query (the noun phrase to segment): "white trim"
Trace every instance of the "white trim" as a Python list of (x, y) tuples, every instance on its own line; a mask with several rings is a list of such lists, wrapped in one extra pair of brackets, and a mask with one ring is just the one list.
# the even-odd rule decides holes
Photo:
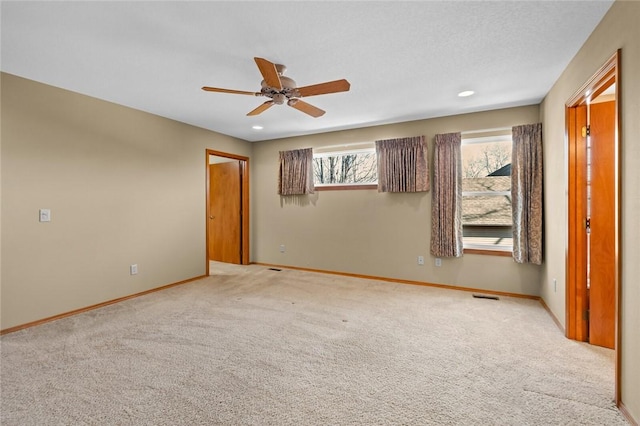
[(376, 181), (365, 182), (351, 183), (322, 183), (318, 184), (318, 183), (314, 184), (315, 189), (316, 188), (323, 187), (333, 187), (354, 186), (358, 186), (377, 185), (378, 183), (377, 179)]
[(511, 245), (485, 244), (487, 245), (479, 244), (465, 244), (463, 239), (463, 249), (471, 249), (491, 251), (508, 252), (513, 253), (513, 246)]

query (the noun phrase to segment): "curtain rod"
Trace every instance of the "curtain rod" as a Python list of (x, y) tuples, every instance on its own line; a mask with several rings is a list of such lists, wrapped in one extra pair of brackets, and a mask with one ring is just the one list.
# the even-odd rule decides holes
[(502, 127), (500, 128), (492, 128), (488, 129), (476, 130), (465, 131), (461, 132), (461, 135), (476, 134), (487, 133), (491, 132), (504, 131), (512, 130), (512, 127)]

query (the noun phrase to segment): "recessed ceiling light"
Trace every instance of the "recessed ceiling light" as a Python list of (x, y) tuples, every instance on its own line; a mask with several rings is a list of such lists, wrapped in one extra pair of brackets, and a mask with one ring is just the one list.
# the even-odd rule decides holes
[(469, 90), (465, 91), (463, 91), (458, 94), (459, 97), (467, 97), (472, 95), (476, 92)]
[(257, 130), (262, 130), (263, 128), (263, 126), (258, 125), (254, 125), (253, 127), (252, 125), (252, 129)]

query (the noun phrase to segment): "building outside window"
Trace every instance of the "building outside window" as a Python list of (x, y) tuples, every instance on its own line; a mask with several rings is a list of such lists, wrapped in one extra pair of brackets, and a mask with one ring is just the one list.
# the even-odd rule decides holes
[(505, 251), (512, 251), (511, 171), (511, 165), (512, 145), (511, 134), (477, 138), (462, 138), (462, 195), (463, 241), (465, 249), (471, 249)]

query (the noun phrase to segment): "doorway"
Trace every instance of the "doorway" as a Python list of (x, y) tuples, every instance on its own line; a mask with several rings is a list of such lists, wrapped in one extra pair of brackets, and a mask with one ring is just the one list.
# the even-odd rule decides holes
[(568, 338), (616, 350), (616, 403), (620, 402), (620, 357), (619, 303), (620, 257), (620, 190), (619, 163), (620, 141), (619, 135), (620, 119), (618, 88), (620, 84), (620, 52), (618, 51), (601, 68), (566, 104), (566, 123), (568, 166), (568, 204), (566, 332)]
[(213, 261), (236, 264), (249, 264), (249, 170), (248, 165), (249, 159), (245, 157), (211, 150), (206, 150), (206, 250), (207, 264), (206, 273), (209, 274), (209, 261)]

